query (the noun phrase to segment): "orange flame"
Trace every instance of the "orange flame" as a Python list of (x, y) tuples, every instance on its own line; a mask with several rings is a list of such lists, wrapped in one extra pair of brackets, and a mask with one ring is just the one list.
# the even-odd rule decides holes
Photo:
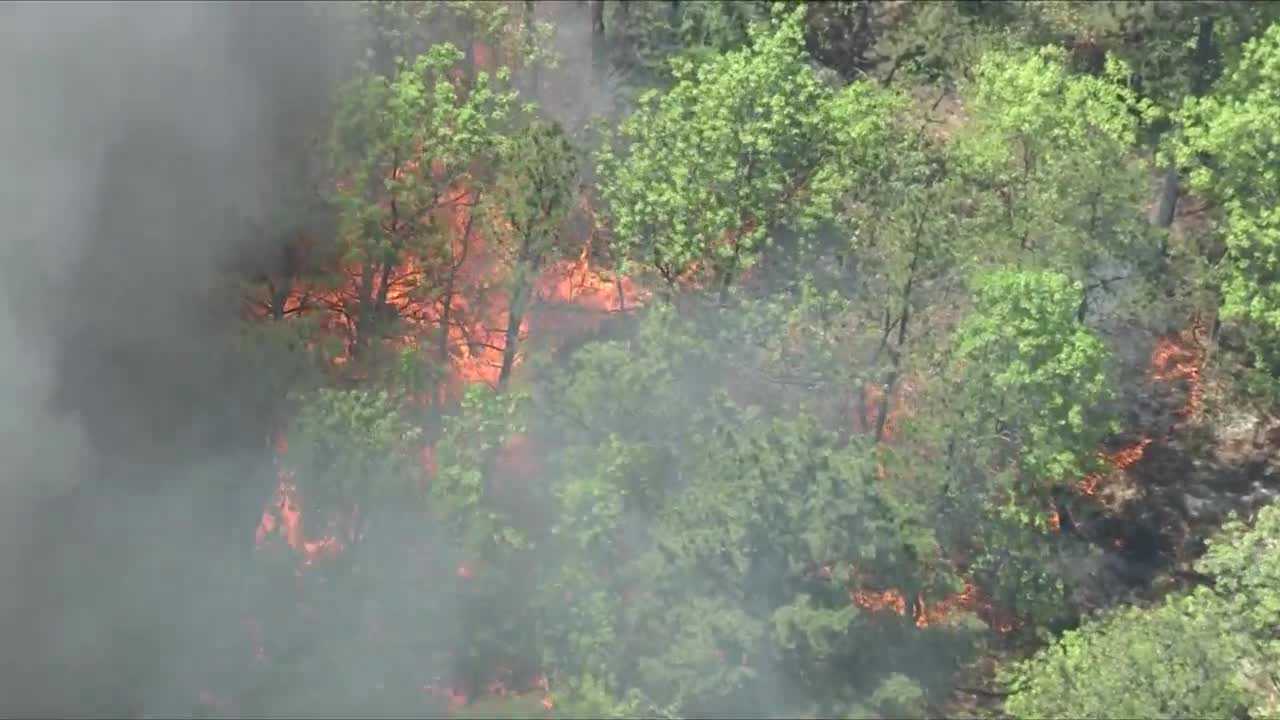
[[(1187, 383), (1187, 398), (1176, 414), (1186, 420), (1195, 417), (1203, 404), (1204, 390), (1201, 374), (1205, 354), (1197, 339), (1205, 332), (1202, 319), (1195, 317), (1186, 331), (1160, 338), (1152, 352), (1149, 365), (1149, 378), (1154, 381), (1169, 383), (1183, 381)], [(1104, 461), (1116, 471), (1124, 471), (1137, 464), (1144, 456), (1154, 438), (1144, 437), (1134, 443), (1115, 452), (1100, 454)], [(1085, 495), (1096, 495), (1104, 477), (1098, 472), (1083, 477), (1077, 485), (1078, 490)], [(1171, 433), (1177, 428), (1169, 428)]]
[[(917, 595), (914, 612), (913, 623), (919, 630), (944, 622), (958, 611), (973, 612), (999, 633), (1006, 634), (1021, 626), (1016, 617), (995, 607), (991, 602), (984, 599), (975, 584), (967, 581), (963, 590), (931, 603), (925, 600), (923, 593)], [(908, 613), (907, 600), (903, 593), (895, 589), (879, 590), (854, 589), (849, 592), (852, 603), (870, 612), (880, 612), (889, 611), (905, 618)]]
[[(332, 360), (336, 367), (346, 366), (360, 330), (362, 289), (380, 288), (385, 274), (385, 308), (398, 324), (396, 332), (381, 341), (395, 348), (437, 347), (443, 331), (452, 376), (443, 382), (446, 395), (456, 400), (465, 384), (479, 381), (496, 386), (505, 348), (510, 299), (502, 289), (509, 270), (502, 261), (500, 248), (487, 245), (479, 225), (498, 227), (500, 223), (478, 223), (475, 193), (464, 187), (451, 188), (434, 214), (450, 232), (450, 249), (423, 254), (407, 253), (390, 269), (350, 262), (339, 268), (337, 286), (295, 281), (281, 302), (280, 315), (288, 319), (316, 315), (321, 332), (344, 340), (347, 350)], [(577, 259), (549, 263), (534, 282), (534, 306), (521, 323), (517, 338), (527, 337), (531, 325), (559, 341), (597, 328), (605, 316), (646, 302), (648, 294), (629, 279), (594, 270), (589, 264), (589, 239)], [(262, 320), (271, 316), (272, 300), (262, 295), (247, 300), (250, 315)], [(584, 201), (583, 211), (594, 225), (593, 215)]]
[(860, 590), (850, 590), (850, 598), (855, 605), (871, 612), (890, 610), (901, 616), (906, 616), (906, 600), (900, 592), (892, 589), (880, 591)]
[(1204, 352), (1198, 339), (1205, 331), (1202, 320), (1198, 316), (1192, 322), (1188, 330), (1182, 333), (1161, 338), (1153, 350), (1150, 362), (1152, 380), (1167, 382), (1185, 381), (1187, 385), (1187, 399), (1177, 415), (1184, 418), (1193, 418), (1203, 405), (1204, 389), (1201, 374), (1204, 358)]

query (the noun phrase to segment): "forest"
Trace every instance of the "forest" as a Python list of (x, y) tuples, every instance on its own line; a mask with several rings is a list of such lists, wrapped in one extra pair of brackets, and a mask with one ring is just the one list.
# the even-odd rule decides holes
[(0, 289), (0, 456), (0, 715), (29, 717), (868, 718), (1280, 718), (1280, 327), (1280, 3), (1172, 1), (370, 1), (344, 3), (14, 4), (0, 11), (5, 78)]

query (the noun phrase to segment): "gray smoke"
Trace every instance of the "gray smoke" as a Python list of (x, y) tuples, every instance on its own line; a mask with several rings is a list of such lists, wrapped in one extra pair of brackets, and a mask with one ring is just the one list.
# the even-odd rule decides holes
[(196, 666), (237, 622), (235, 598), (217, 597), (235, 586), (225, 575), (244, 553), (271, 477), (262, 467), (267, 407), (259, 380), (233, 353), (237, 306), (233, 271), (273, 256), (288, 233), (310, 132), (323, 124), (336, 69), (348, 66), (359, 37), (350, 6), (258, 3), (162, 4), (47, 3), (0, 6), (0, 159), (0, 210), (0, 510), (0, 714), (189, 713), (195, 675), (219, 669)]

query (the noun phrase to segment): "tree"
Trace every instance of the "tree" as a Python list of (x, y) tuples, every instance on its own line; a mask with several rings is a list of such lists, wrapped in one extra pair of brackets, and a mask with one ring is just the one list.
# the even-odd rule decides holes
[(1280, 192), (1275, 181), (1280, 171), (1276, 134), (1280, 129), (1280, 113), (1272, 99), (1280, 89), (1276, 73), (1280, 71), (1280, 25), (1273, 25), (1266, 33), (1244, 46), (1239, 62), (1231, 67), (1209, 96), (1188, 99), (1179, 115), (1184, 131), (1175, 149), (1177, 161), (1190, 168), (1190, 187), (1210, 198), (1220, 207), (1222, 221), (1219, 232), (1226, 249), (1217, 266), (1221, 296), (1220, 316), (1224, 321), (1236, 321), (1244, 328), (1256, 370), (1254, 395), (1262, 400), (1264, 413), (1273, 409), (1277, 392), (1274, 378), (1280, 377), (1280, 251)]
[(699, 65), (684, 59), (672, 64), (677, 83), (665, 94), (646, 93), (638, 109), (620, 127), (621, 148), (600, 153), (603, 196), (623, 264), (656, 272), (671, 289), (690, 281), (711, 285), (724, 299), (731, 285), (766, 252), (779, 228), (811, 229), (819, 219), (832, 217), (836, 201), (856, 186), (860, 168), (872, 166), (889, 129), (894, 101), (862, 83), (837, 91), (822, 83), (808, 64), (802, 45), (799, 11), (778, 18), (773, 29), (755, 28), (751, 47), (714, 57)]
[(979, 276), (974, 285), (976, 308), (957, 331), (954, 341), (954, 366), (967, 391), (957, 401), (956, 429), (968, 428), (966, 444), (993, 449), (989, 469), (1011, 468), (1010, 504), (1043, 497), (1051, 487), (1085, 475), (1093, 466), (1096, 447), (1111, 427), (1102, 405), (1110, 395), (1106, 370), (1107, 354), (1101, 342), (1072, 315), (1082, 293), (1081, 285), (1061, 273), (1003, 270)]
[(554, 29), (549, 23), (534, 19), (528, 0), (507, 0), (499, 2), (476, 2), (472, 0), (425, 1), (421, 0), (365, 0), (360, 6), (370, 23), (371, 37), (377, 72), (389, 75), (397, 56), (416, 57), (438, 43), (449, 42), (462, 49), (464, 54), (461, 79), (469, 83), (481, 71), (494, 72), (501, 66), (513, 74), (519, 71), (530, 95), (536, 96), (536, 83), (531, 81), (541, 67), (555, 67), (558, 59), (550, 44)]
[(494, 232), (499, 243), (508, 254), (511, 278), (508, 284), (507, 322), (499, 386), (505, 386), (514, 366), (520, 333), (538, 274), (548, 262), (572, 254), (573, 248), (564, 246), (563, 225), (575, 195), (574, 179), (577, 174), (578, 163), (572, 148), (557, 126), (535, 123), (513, 138), (502, 159), (504, 168), (496, 185), (493, 197), (499, 216)]
[[(590, 343), (577, 351), (564, 368), (564, 382), (544, 387), (545, 439), (559, 446), (552, 490), (557, 502), (550, 555), (561, 558), (557, 572), (539, 587), (544, 654), (553, 684), (605, 686), (614, 699), (634, 698), (649, 713), (852, 712), (855, 701), (887, 713), (912, 696), (901, 683), (929, 696), (944, 683), (951, 658), (964, 656), (972, 640), (961, 619), (921, 632), (914, 623), (921, 603), (931, 603), (960, 590), (926, 522), (924, 501), (877, 479), (876, 456), (865, 439), (850, 443), (801, 411), (779, 420), (729, 401), (706, 383), (739, 360), (729, 346), (739, 326), (712, 309), (705, 317), (660, 305), (646, 310), (634, 341)], [(903, 587), (904, 614), (866, 612), (853, 604), (850, 592), (866, 588)], [(870, 656), (863, 649), (887, 644), (902, 652)], [(904, 674), (893, 688), (879, 690), (895, 670)], [(755, 306), (750, 302), (732, 316), (739, 319)], [(922, 655), (938, 658), (938, 664), (919, 662)]]
[(969, 257), (982, 262), (1012, 263), (1065, 273), (1083, 285), (1077, 312), (1085, 320), (1090, 294), (1129, 274), (1155, 251), (1139, 208), (1144, 197), (1145, 171), (1133, 156), (1141, 121), (1151, 108), (1125, 86), (1126, 67), (1110, 59), (1103, 77), (1070, 75), (1062, 50), (1046, 48), (1034, 54), (989, 53), (980, 61), (966, 99), (970, 121), (955, 142), (953, 161), (969, 186), (985, 189), (971, 210)]
[(364, 532), (363, 524), (370, 513), (376, 514), (378, 506), (399, 502), (411, 495), (416, 472), (415, 449), (421, 430), (405, 422), (388, 393), (357, 390), (345, 391), (321, 388), (299, 399), (298, 412), (287, 435), (288, 443), (283, 463), (297, 481), (304, 504), (301, 510), (307, 515), (323, 517), (336, 513), (357, 514), (360, 524), (349, 529), (349, 537), (356, 538)]
[[(464, 88), (448, 74), (463, 55), (456, 47), (442, 43), (414, 59), (398, 61), (393, 77), (365, 73), (345, 89), (334, 123), (331, 139), (341, 225), (339, 244), (341, 261), (350, 269), (353, 286), (337, 310), (347, 319), (351, 352), (358, 356), (390, 331), (398, 311), (390, 304), (392, 285), (404, 285), (405, 294), (424, 301), (440, 300), (447, 309), (440, 315), (447, 320), (458, 267), (452, 225), (440, 218), (441, 211), (468, 202), (469, 191), (479, 192), (480, 174), (506, 142), (498, 132), (507, 118), (515, 95), (501, 88), (505, 74), (480, 73), (471, 87)], [(439, 265), (418, 269), (404, 267), (407, 257), (439, 259)], [(469, 238), (462, 237), (463, 253)]]
[(1170, 598), (1153, 609), (1126, 608), (1087, 623), (1007, 672), (1014, 690), (1005, 708), (1016, 717), (1066, 716), (1093, 718), (1124, 716), (1159, 717), (1237, 717), (1245, 709), (1251, 717), (1272, 716), (1280, 707), (1280, 680), (1274, 672), (1280, 652), (1273, 630), (1280, 611), (1280, 567), (1275, 550), (1280, 540), (1280, 507), (1269, 506), (1260, 511), (1252, 529), (1237, 520), (1226, 523), (1196, 568), (1213, 579), (1213, 585)]

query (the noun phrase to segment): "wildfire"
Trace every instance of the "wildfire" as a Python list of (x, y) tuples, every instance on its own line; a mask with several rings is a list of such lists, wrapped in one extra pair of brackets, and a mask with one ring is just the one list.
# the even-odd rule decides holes
[(448, 712), (453, 713), (474, 701), (478, 701), (484, 698), (526, 698), (540, 693), (539, 704), (544, 710), (551, 711), (555, 706), (549, 687), (549, 683), (545, 675), (537, 673), (524, 691), (512, 690), (510, 682), (512, 672), (508, 669), (499, 667), (494, 678), (473, 695), (469, 695), (465, 689), (431, 683), (422, 686), (422, 691), (428, 695), (446, 701)]
[(850, 597), (853, 603), (859, 607), (871, 612), (877, 612), (885, 610), (891, 610), (901, 616), (906, 616), (906, 598), (899, 592), (892, 589), (880, 591), (875, 591), (859, 589), (850, 591)]
[[(303, 519), (294, 474), (283, 466), (282, 459), (287, 450), (288, 444), (284, 434), (276, 435), (275, 443), (278, 484), (273, 498), (265, 507), (255, 534), (255, 543), (261, 546), (273, 535), (278, 533), (289, 547), (300, 554), (303, 567), (311, 566), (319, 559), (336, 557), (343, 549), (343, 544), (337, 534), (329, 534), (313, 540), (307, 540), (303, 530)], [(350, 520), (354, 520), (357, 509), (353, 508)]]
[[(1020, 622), (1010, 614), (999, 609), (983, 598), (977, 587), (971, 582), (966, 582), (963, 590), (931, 603), (925, 600), (923, 593), (917, 595), (913, 611), (913, 623), (919, 630), (944, 622), (958, 612), (974, 612), (993, 629), (1002, 634), (1007, 634), (1020, 626)], [(889, 611), (903, 617), (908, 615), (908, 603), (905, 595), (896, 589), (878, 590), (856, 589), (849, 592), (852, 603), (869, 612), (880, 612)]]
[[(883, 431), (883, 439), (889, 442), (893, 439), (902, 421), (908, 414), (909, 402), (915, 395), (915, 386), (909, 381), (902, 381), (895, 386), (890, 396)], [(854, 403), (853, 415), (864, 433), (874, 433), (878, 419), (879, 409), (884, 396), (883, 387), (877, 383), (865, 383), (861, 401)], [(863, 406), (863, 417), (857, 418), (859, 405)]]
[[(1100, 453), (1101, 460), (1113, 471), (1124, 471), (1139, 462), (1145, 455), (1146, 449), (1154, 440), (1149, 437), (1144, 437), (1134, 443), (1111, 453)], [(1104, 473), (1092, 473), (1082, 478), (1077, 487), (1080, 492), (1086, 495), (1096, 495), (1104, 477)]]
[(965, 588), (959, 593), (944, 598), (931, 605), (926, 603), (922, 593), (918, 597), (918, 609), (915, 619), (916, 626), (921, 629), (943, 621), (957, 611), (972, 610), (977, 606), (977, 588), (971, 583), (966, 583)]
[(303, 566), (310, 566), (318, 559), (335, 557), (344, 548), (341, 540), (336, 535), (327, 535), (314, 540), (306, 540), (303, 531), (302, 515), (297, 496), (297, 487), (292, 473), (282, 470), (278, 474), (279, 483), (273, 500), (264, 511), (255, 534), (255, 544), (262, 545), (271, 536), (278, 532), (284, 539), (287, 545), (301, 555)]
[[(479, 230), (481, 226), (500, 232), (500, 222), (479, 222), (476, 193), (464, 187), (453, 187), (433, 212), (436, 226), (448, 228), (447, 242), (439, 247), (404, 248), (395, 264), (385, 268), (377, 263), (348, 262), (338, 268), (336, 285), (292, 279), (282, 298), (260, 297), (248, 299), (249, 314), (260, 319), (314, 316), (322, 333), (344, 340), (346, 351), (331, 360), (339, 368), (349, 364), (371, 304), (394, 320), (395, 327), (381, 342), (394, 348), (438, 348), (451, 371), (441, 387), (456, 400), (463, 385), (473, 382), (497, 383), (505, 348), (510, 300), (503, 287), (510, 270), (503, 257), (503, 245)], [(518, 341), (528, 336), (531, 325), (559, 340), (596, 328), (607, 314), (642, 305), (649, 296), (629, 279), (596, 270), (589, 263), (589, 239), (578, 258), (550, 262), (534, 281), (534, 306), (518, 327)], [(593, 213), (585, 206), (583, 213), (594, 227)]]
[(1198, 317), (1193, 320), (1189, 330), (1179, 335), (1172, 335), (1161, 338), (1153, 350), (1150, 363), (1152, 379), (1165, 382), (1187, 382), (1187, 398), (1183, 407), (1176, 413), (1183, 418), (1193, 418), (1202, 406), (1204, 391), (1201, 374), (1204, 358), (1204, 352), (1197, 339), (1204, 333), (1203, 321)]
[[(1193, 319), (1188, 330), (1182, 333), (1163, 337), (1157, 343), (1150, 358), (1149, 376), (1152, 381), (1170, 383), (1181, 381), (1187, 383), (1187, 397), (1183, 407), (1176, 412), (1179, 418), (1187, 419), (1195, 417), (1203, 404), (1204, 390), (1201, 375), (1204, 355), (1197, 338), (1204, 333), (1203, 321), (1198, 317)], [(1144, 437), (1136, 442), (1117, 451), (1101, 455), (1106, 464), (1115, 471), (1123, 471), (1137, 464), (1145, 455), (1147, 449), (1154, 439), (1150, 437)], [(1094, 473), (1083, 477), (1076, 487), (1083, 495), (1096, 495), (1103, 479), (1103, 473)], [(1177, 428), (1169, 428), (1170, 435)]]

